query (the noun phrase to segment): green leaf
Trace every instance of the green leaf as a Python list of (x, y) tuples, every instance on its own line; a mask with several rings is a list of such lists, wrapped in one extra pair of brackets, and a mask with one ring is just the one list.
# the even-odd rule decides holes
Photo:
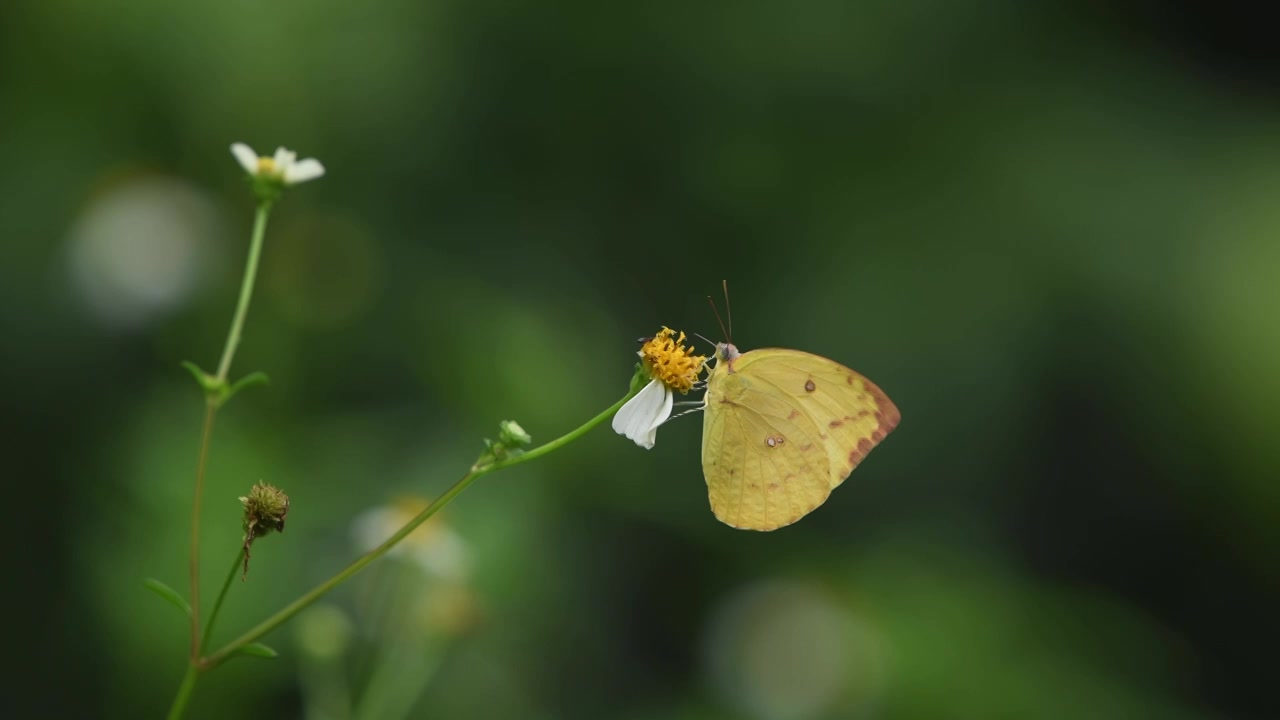
[(189, 371), (198, 384), (207, 389), (210, 376), (197, 365), (190, 361), (182, 361), (181, 366)]
[(226, 385), (225, 381), (220, 381), (215, 377), (204, 371), (200, 367), (194, 363), (189, 361), (182, 361), (181, 366), (188, 370), (207, 395), (220, 396), (226, 392)]
[(272, 648), (262, 643), (255, 642), (244, 646), (237, 651), (240, 654), (266, 658), (273, 658), (277, 657), (279, 653)]
[(230, 387), (223, 398), (223, 402), (229, 399), (242, 389), (256, 385), (264, 385), (269, 383), (269, 378), (265, 373), (258, 371), (248, 374), (236, 382)]
[(181, 610), (190, 618), (192, 613), (191, 608), (187, 601), (175, 590), (166, 584), (159, 580), (154, 578), (146, 578), (143, 583), (145, 587), (162, 598), (166, 600)]

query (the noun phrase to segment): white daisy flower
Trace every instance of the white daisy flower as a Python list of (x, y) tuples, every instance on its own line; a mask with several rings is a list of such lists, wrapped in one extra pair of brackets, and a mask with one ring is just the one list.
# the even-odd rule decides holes
[(296, 153), (280, 146), (272, 157), (259, 156), (245, 143), (233, 143), (230, 148), (233, 155), (247, 173), (257, 178), (281, 181), (286, 187), (318, 178), (324, 175), (325, 169), (319, 161), (313, 158), (297, 160)]
[(657, 428), (671, 416), (674, 402), (674, 391), (688, 393), (704, 366), (706, 357), (692, 355), (692, 348), (683, 346), (686, 337), (682, 332), (676, 339), (674, 331), (664, 327), (662, 331), (646, 342), (638, 354), (642, 357), (642, 366), (652, 380), (617, 411), (612, 421), (613, 430), (649, 450), (655, 445)]

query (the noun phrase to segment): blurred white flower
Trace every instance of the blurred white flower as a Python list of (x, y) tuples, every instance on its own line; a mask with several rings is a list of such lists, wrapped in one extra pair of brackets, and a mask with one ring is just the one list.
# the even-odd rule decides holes
[[(401, 587), (415, 599), (405, 609), (405, 615), (393, 621), (403, 629), (416, 628), (430, 636), (453, 636), (467, 631), (478, 622), (481, 614), (479, 599), (471, 586), (471, 562), (469, 548), (464, 539), (450, 528), (440, 515), (435, 515), (417, 528), (393, 548), (387, 555), (398, 557), (420, 570), (416, 580), (404, 579), (408, 584)], [(428, 506), (429, 500), (415, 496), (405, 496), (385, 505), (367, 510), (357, 516), (352, 525), (353, 540), (359, 550), (367, 552), (378, 546)]]
[(742, 717), (757, 720), (809, 720), (826, 717), (863, 717), (880, 695), (885, 651), (876, 631), (845, 602), (816, 586), (779, 579), (768, 579), (734, 590), (713, 612), (705, 638), (707, 667), (713, 687)]
[(199, 282), (199, 269), (208, 258), (219, 229), (216, 209), (205, 193), (179, 180), (160, 176), (147, 176), (115, 183), (92, 200), (75, 222), (68, 241), (68, 262), (72, 283), (89, 311), (105, 324), (134, 331), (172, 313), (191, 297)]
[[(445, 523), (439, 514), (425, 522), (394, 547), (387, 555), (407, 558), (430, 574), (444, 580), (463, 582), (470, 576), (470, 557), (465, 541)], [(428, 500), (419, 497), (410, 496), (361, 512), (352, 522), (352, 540), (361, 552), (367, 552), (375, 548), (400, 529), (428, 505)]]
[(283, 147), (278, 147), (273, 157), (258, 156), (253, 149), (243, 143), (233, 143), (230, 151), (247, 173), (254, 177), (278, 180), (289, 186), (315, 179), (324, 175), (325, 169), (319, 161), (313, 158), (297, 160), (296, 153)]

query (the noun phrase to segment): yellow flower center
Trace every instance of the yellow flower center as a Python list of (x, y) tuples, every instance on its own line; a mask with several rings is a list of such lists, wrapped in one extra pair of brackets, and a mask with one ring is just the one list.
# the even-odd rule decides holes
[(257, 175), (272, 176), (279, 175), (280, 171), (272, 157), (259, 157), (257, 165)]
[(673, 330), (663, 327), (662, 331), (645, 343), (640, 352), (644, 364), (652, 376), (674, 390), (687, 394), (705, 366), (706, 356), (693, 355), (693, 348), (683, 346), (687, 336), (682, 332), (676, 338)]

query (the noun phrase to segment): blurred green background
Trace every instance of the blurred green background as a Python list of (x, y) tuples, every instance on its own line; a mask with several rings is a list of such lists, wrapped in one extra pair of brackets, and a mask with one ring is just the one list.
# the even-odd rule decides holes
[(289, 192), (274, 214), (236, 373), (264, 370), (273, 383), (239, 396), (218, 419), (205, 503), (205, 608), (239, 542), (239, 496), (261, 478), (291, 493), (288, 531), (260, 541), (247, 582), (234, 585), (216, 639), (223, 643), (346, 564), (405, 509), (446, 489), (508, 417), (544, 441), (576, 426), (625, 392), (639, 338), (665, 326), (720, 337), (704, 298), (729, 280), (739, 347), (790, 346), (829, 356), (873, 378), (902, 408), (903, 423), (822, 508), (795, 526), (764, 535), (730, 530), (711, 516), (699, 464), (700, 418), (674, 421), (647, 452), (602, 428), (548, 459), (481, 479), (401, 555), (380, 562), (310, 613), (266, 638), (279, 660), (238, 659), (201, 681), (190, 718), (390, 718), (1260, 718), (1280, 715), (1273, 688), (1280, 590), (1280, 442), (1280, 74), (1266, 22), (1235, 5), (816, 0), (793, 3), (242, 2), (11, 0), (0, 7), (0, 312), (7, 570), (4, 717), (161, 717), (184, 670), (185, 621), (139, 584), (148, 575), (185, 588), (187, 528), (202, 402), (180, 361), (215, 366), (230, 318), (252, 218), (252, 200), (227, 145), (243, 140), (265, 154), (281, 143), (325, 162), (328, 176)]

